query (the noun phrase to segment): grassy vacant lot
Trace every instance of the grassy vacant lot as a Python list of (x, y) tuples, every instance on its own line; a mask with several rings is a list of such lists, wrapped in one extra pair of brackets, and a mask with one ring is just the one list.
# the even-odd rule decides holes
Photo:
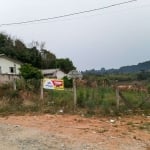
[[(74, 108), (73, 103), (73, 93), (72, 89), (66, 89), (63, 91), (44, 90), (44, 99), (40, 101), (40, 90), (38, 82), (34, 81), (25, 84), (22, 80), (17, 83), (17, 89), (15, 92), (12, 87), (13, 87), (11, 83), (7, 84), (1, 84), (0, 89), (0, 114), (6, 115), (13, 113), (17, 114), (32, 113), (74, 113), (73, 108)], [(150, 109), (150, 98), (149, 94), (145, 92), (133, 91), (128, 90), (126, 91), (122, 91), (121, 93), (127, 102), (123, 100), (120, 101), (119, 111), (116, 107), (116, 96), (115, 89), (110, 86), (106, 86), (98, 85), (97, 87), (83, 86), (77, 86), (77, 106), (76, 113), (80, 113), (88, 116), (97, 115), (115, 115), (119, 114), (142, 113), (149, 113)]]

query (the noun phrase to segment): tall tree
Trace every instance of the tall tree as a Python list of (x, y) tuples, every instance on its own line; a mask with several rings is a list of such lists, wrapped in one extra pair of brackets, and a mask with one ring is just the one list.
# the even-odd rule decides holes
[(73, 64), (71, 60), (68, 58), (64, 58), (66, 59), (60, 58), (62, 59), (57, 59), (56, 62), (57, 67), (59, 68), (66, 73), (67, 73), (72, 70), (76, 69), (76, 68)]
[(42, 49), (41, 52), (41, 57), (42, 61), (41, 68), (45, 69), (52, 68), (56, 68), (54, 66), (56, 58), (56, 56), (52, 53), (44, 49)]
[(10, 36), (6, 35), (7, 34), (0, 33), (0, 53), (4, 53), (7, 56), (11, 56), (9, 57), (17, 59), (22, 62), (30, 64), (35, 67), (42, 69), (59, 68), (66, 73), (75, 68), (73, 65), (72, 61), (67, 58), (65, 59), (57, 59), (55, 55), (49, 51), (45, 49), (44, 48), (45, 44), (43, 41), (40, 45), (38, 42), (34, 42), (34, 41), (30, 44), (30, 48), (26, 47), (26, 46), (20, 39), (12, 40)]

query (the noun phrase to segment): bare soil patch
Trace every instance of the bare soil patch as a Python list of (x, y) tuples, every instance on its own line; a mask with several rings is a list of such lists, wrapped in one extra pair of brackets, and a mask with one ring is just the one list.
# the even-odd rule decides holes
[(9, 149), (14, 150), (50, 150), (48, 149), (57, 150), (150, 150), (150, 116), (135, 116), (113, 117), (100, 117), (86, 118), (81, 116), (73, 115), (51, 115), (48, 114), (44, 115), (36, 115), (14, 116), (0, 117), (0, 149), (9, 150)]

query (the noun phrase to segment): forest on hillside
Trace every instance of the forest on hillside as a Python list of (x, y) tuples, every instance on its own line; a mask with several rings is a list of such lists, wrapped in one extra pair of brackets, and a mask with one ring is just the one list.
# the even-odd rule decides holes
[(112, 74), (122, 74), (135, 73), (146, 72), (150, 72), (150, 61), (146, 61), (144, 62), (138, 63), (137, 65), (123, 66), (118, 69), (115, 69), (111, 68), (113, 69), (108, 69), (102, 68), (99, 70), (92, 69), (90, 70), (83, 71), (83, 74), (88, 74), (97, 75)]
[(75, 69), (75, 66), (74, 66), (72, 61), (68, 58), (62, 58), (58, 59), (53, 53), (48, 50), (44, 48), (45, 44), (44, 42), (38, 43), (40, 42), (34, 41), (32, 41), (30, 45), (30, 47), (28, 47), (19, 39), (14, 39), (10, 36), (4, 33), (0, 33), (0, 54), (4, 54), (9, 57), (16, 59), (24, 63), (26, 63), (30, 64), (34, 67), (41, 69), (59, 68), (60, 69), (66, 73), (67, 73), (71, 70)]

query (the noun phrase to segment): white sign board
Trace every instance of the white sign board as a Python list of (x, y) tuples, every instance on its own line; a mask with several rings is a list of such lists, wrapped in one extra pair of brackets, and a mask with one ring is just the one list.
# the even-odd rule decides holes
[(64, 81), (63, 80), (53, 79), (44, 78), (43, 81), (43, 88), (46, 89), (60, 90), (64, 90)]
[(69, 77), (67, 78), (74, 78), (72, 79), (79, 78), (81, 79), (83, 76), (80, 71), (79, 73), (77, 70), (73, 70), (69, 72), (67, 76)]

